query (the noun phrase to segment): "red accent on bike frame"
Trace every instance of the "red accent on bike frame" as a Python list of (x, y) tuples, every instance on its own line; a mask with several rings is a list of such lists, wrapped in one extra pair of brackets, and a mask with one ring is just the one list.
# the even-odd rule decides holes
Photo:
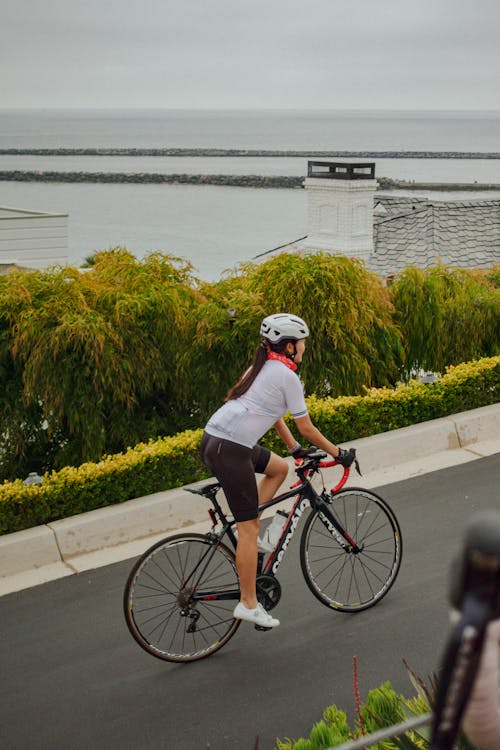
[(355, 541), (346, 533), (348, 532), (344, 532), (344, 537), (353, 547), (357, 547), (357, 545)]
[(202, 600), (205, 601), (217, 600), (218, 599), (218, 595), (210, 595), (202, 597)]
[(217, 524), (217, 521), (215, 513), (213, 509), (209, 507), (208, 512), (208, 513), (212, 522), (214, 526)]

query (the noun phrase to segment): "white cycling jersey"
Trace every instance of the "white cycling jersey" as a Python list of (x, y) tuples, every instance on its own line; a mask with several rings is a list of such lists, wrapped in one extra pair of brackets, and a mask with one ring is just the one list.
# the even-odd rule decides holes
[(301, 382), (297, 375), (283, 363), (268, 359), (247, 392), (238, 398), (228, 401), (214, 413), (207, 423), (205, 430), (207, 434), (234, 442), (252, 448), (265, 433), (281, 418), (289, 411), (295, 419), (308, 414)]

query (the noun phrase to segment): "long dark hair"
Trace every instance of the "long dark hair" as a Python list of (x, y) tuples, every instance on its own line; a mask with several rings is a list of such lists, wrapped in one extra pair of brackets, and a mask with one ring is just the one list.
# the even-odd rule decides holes
[(288, 343), (296, 343), (295, 339), (286, 338), (276, 344), (272, 343), (265, 338), (257, 348), (255, 352), (253, 361), (250, 367), (243, 375), (240, 379), (228, 392), (226, 396), (225, 401), (233, 400), (241, 396), (248, 391), (267, 360), (267, 355), (270, 350), (280, 354), (284, 354)]

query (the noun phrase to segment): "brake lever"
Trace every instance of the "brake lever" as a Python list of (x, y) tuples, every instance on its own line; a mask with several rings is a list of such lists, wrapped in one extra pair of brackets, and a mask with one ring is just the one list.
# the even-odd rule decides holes
[(359, 476), (362, 476), (362, 472), (361, 472), (358, 459), (356, 458), (354, 461), (356, 469), (357, 472)]

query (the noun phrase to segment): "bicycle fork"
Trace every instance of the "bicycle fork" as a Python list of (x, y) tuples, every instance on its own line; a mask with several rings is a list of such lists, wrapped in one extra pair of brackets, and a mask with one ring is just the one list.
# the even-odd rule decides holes
[(357, 554), (363, 551), (364, 545), (359, 546), (342, 526), (330, 509), (328, 502), (322, 496), (314, 505), (315, 509), (318, 511), (319, 517), (328, 533), (333, 536), (346, 553)]

